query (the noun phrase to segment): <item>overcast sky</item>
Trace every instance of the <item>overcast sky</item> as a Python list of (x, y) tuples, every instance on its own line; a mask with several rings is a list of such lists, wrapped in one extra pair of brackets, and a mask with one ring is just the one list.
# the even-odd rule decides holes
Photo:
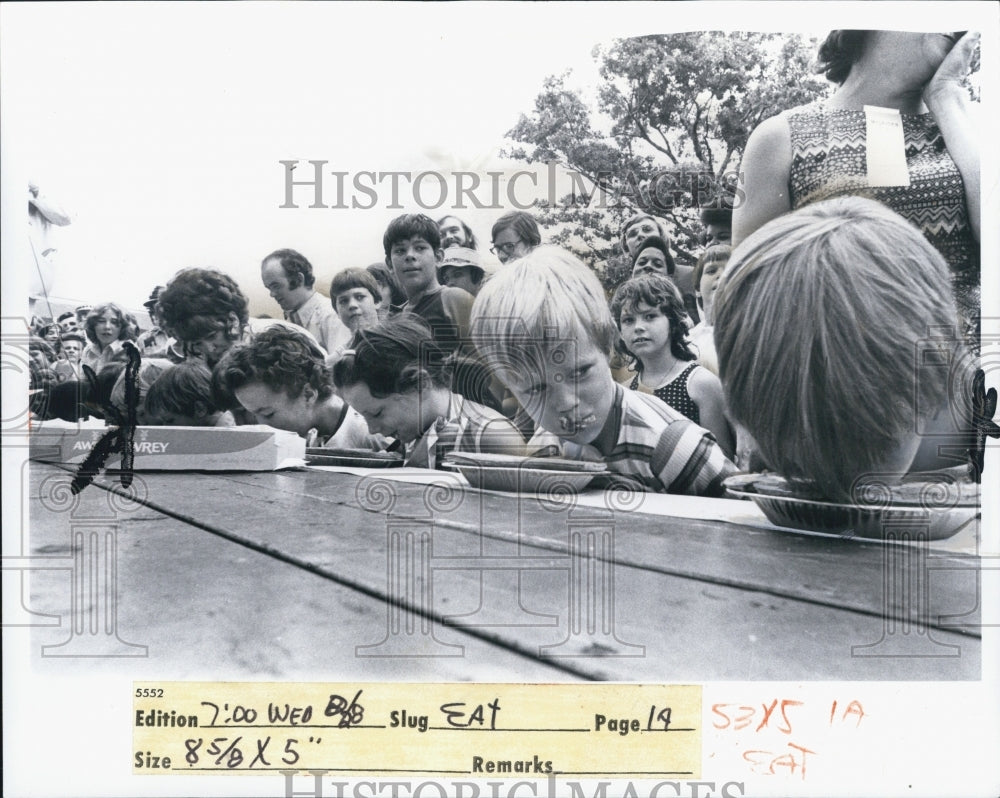
[[(365, 210), (308, 208), (311, 190), (296, 188), (300, 209), (278, 208), (284, 201), (284, 160), (300, 160), (299, 180), (312, 172), (306, 160), (327, 160), (323, 199), (332, 205), (337, 197), (332, 171), (347, 172), (345, 196), (369, 204), (369, 196), (350, 189), (358, 172), (485, 171), (505, 168), (496, 153), (521, 112), (529, 111), (546, 75), (574, 69), (569, 85), (592, 89), (598, 79), (591, 50), (617, 36), (724, 26), (760, 28), (763, 20), (812, 33), (843, 25), (848, 17), (821, 4), (796, 18), (787, 4), (771, 7), (771, 17), (743, 4), (517, 4), (314, 4), (308, 3), (2, 4), (3, 186), (6, 206), (23, 219), (23, 185), (31, 178), (72, 212), (73, 225), (56, 231), (59, 267), (51, 292), (87, 303), (113, 299), (137, 308), (155, 285), (185, 266), (211, 265), (233, 273), (253, 300), (252, 313), (280, 312), (259, 286), (259, 262), (267, 252), (286, 245), (301, 250), (314, 264), (322, 287), (339, 268), (364, 265), (381, 258), (381, 232), (401, 208), (392, 208), (389, 182), (382, 181), (375, 207)], [(484, 240), (499, 210), (462, 211)], [(925, 27), (956, 27), (961, 12), (952, 6), (950, 13), (925, 20)], [(424, 201), (433, 203), (441, 187), (432, 179), (422, 183)], [(7, 241), (4, 246), (20, 246), (12, 262), (33, 264), (24, 243)], [(399, 200), (406, 210), (416, 210), (409, 187), (402, 182)], [(886, 26), (903, 24), (899, 14), (886, 13)], [(869, 4), (865, 25), (876, 22)], [(921, 24), (908, 10), (907, 23)], [(5, 283), (11, 263), (4, 257)]]

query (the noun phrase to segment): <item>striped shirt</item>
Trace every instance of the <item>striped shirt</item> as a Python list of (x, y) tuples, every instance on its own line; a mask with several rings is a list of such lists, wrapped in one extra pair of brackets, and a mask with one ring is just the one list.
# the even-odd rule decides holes
[(431, 468), (439, 468), (445, 455), (453, 451), (524, 455), (524, 442), (522, 436), (506, 417), (487, 407), (452, 392), (447, 416), (438, 418), (420, 437), (406, 446), (404, 464), (408, 466)]
[(597, 439), (590, 446), (563, 442), (563, 456), (584, 460), (603, 460), (612, 472), (637, 481), (648, 491), (716, 497), (724, 494), (723, 480), (737, 471), (736, 467), (728, 460), (709, 432), (653, 396), (625, 389), (616, 384), (616, 394), (609, 417)]

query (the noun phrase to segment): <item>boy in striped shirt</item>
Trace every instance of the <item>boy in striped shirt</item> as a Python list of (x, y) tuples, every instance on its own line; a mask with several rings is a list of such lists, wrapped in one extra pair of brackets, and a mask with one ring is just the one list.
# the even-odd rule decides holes
[(483, 289), (473, 307), (471, 322), (473, 342), (490, 366), (540, 428), (558, 437), (565, 458), (605, 461), (611, 471), (650, 491), (720, 497), (724, 492), (722, 481), (736, 470), (709, 433), (655, 397), (624, 390), (614, 382), (608, 360), (618, 333), (601, 286), (595, 275), (573, 255), (555, 246), (542, 246), (499, 272)]

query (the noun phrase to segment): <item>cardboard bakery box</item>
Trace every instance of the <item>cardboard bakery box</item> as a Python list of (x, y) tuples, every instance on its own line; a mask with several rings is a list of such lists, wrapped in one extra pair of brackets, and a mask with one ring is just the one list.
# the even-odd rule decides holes
[[(293, 432), (279, 430), (263, 425), (231, 427), (138, 426), (134, 438), (134, 470), (271, 471), (305, 464), (305, 440)], [(35, 425), (31, 434), (30, 455), (31, 459), (68, 464), (80, 464), (109, 429), (101, 422), (78, 422), (46, 421)], [(119, 468), (121, 457), (117, 453), (111, 455), (105, 463), (106, 468)]]

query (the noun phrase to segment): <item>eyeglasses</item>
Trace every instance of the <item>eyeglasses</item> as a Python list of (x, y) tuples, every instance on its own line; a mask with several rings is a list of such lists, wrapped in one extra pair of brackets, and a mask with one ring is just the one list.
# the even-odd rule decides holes
[(499, 255), (498, 250), (502, 252), (505, 255), (510, 255), (514, 254), (516, 248), (521, 242), (520, 238), (517, 241), (497, 244), (490, 248), (490, 252), (495, 255)]

